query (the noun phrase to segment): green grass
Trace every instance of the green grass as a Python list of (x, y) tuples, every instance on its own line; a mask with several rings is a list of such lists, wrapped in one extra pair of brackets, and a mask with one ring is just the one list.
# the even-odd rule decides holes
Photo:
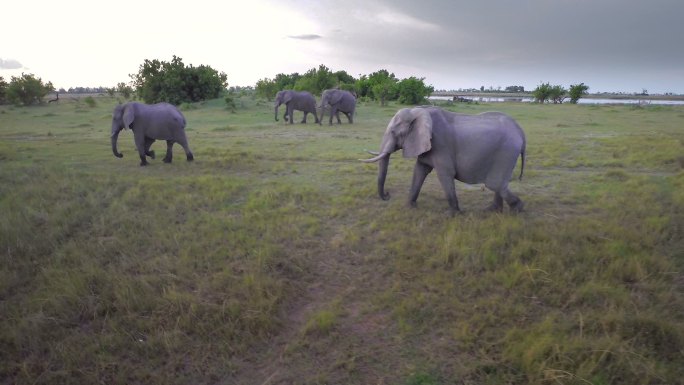
[(429, 175), (415, 210), (405, 205), (414, 162), (396, 154), (392, 159), (386, 185), (393, 199), (381, 202), (375, 190), (377, 167), (356, 161), (377, 148), (387, 123), (400, 106), (359, 105), (355, 125), (317, 126), (274, 122), (271, 103), (244, 98), (236, 99), (236, 113), (227, 110), (223, 99), (183, 106), (195, 162), (187, 163), (179, 146), (172, 165), (162, 163), (164, 143), (153, 144), (158, 156), (147, 168), (139, 167), (130, 130), (119, 135), (120, 160), (112, 156), (109, 140), (111, 111), (117, 100), (99, 96), (91, 106), (73, 99), (35, 108), (0, 107), (0, 383), (115, 383), (178, 384), (196, 383), (399, 384), (667, 384), (679, 383), (684, 375), (684, 136), (682, 107), (591, 106), (518, 104), (472, 104), (447, 107), (467, 114), (499, 109), (514, 116), (526, 131), (528, 143), (525, 177), (510, 186), (526, 203), (526, 212), (518, 215), (483, 213), (492, 195), (479, 187), (456, 183), (463, 214), (452, 219), (437, 179)]

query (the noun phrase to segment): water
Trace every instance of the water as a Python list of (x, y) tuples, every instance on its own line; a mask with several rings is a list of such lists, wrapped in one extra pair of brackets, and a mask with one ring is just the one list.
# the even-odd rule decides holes
[[(684, 101), (680, 100), (668, 100), (632, 99), (621, 99), (599, 98), (580, 98), (577, 104), (624, 104), (647, 105), (684, 105)], [(475, 102), (491, 103), (504, 102), (517, 102), (530, 103), (534, 101), (534, 99), (530, 97), (502, 97), (498, 96), (494, 97), (468, 96), (460, 96), (461, 99), (469, 100)], [(453, 97), (443, 96), (431, 96), (428, 100), (443, 101), (453, 100)], [(570, 98), (565, 98), (563, 103), (569, 103)]]

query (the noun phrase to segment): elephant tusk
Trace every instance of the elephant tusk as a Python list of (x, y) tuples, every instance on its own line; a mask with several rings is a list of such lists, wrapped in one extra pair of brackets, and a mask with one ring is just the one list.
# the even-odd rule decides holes
[(359, 161), (361, 161), (365, 163), (373, 163), (378, 161), (389, 155), (390, 154), (386, 152), (382, 152), (384, 153), (381, 153), (375, 157), (368, 159), (359, 159)]
[(376, 156), (380, 154), (380, 153), (381, 152), (371, 151), (367, 149), (363, 149), (367, 152), (372, 155), (375, 155)]

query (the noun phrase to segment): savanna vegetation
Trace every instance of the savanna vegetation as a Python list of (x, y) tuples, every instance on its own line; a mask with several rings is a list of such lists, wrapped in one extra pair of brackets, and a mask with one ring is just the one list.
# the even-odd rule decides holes
[[(513, 116), (527, 132), (527, 159), (524, 178), (510, 186), (526, 203), (526, 212), (518, 215), (483, 213), (492, 196), (478, 186), (456, 185), (464, 215), (451, 218), (436, 176), (429, 175), (415, 209), (405, 206), (414, 162), (393, 156), (386, 185), (393, 199), (381, 202), (376, 193), (376, 166), (356, 161), (378, 146), (387, 123), (401, 105), (360, 101), (354, 125), (289, 125), (273, 122), (272, 103), (235, 93), (233, 114), (222, 98), (183, 106), (195, 161), (164, 164), (159, 157), (144, 168), (127, 158), (135, 156), (131, 132), (122, 132), (119, 144), (125, 159), (114, 158), (109, 147), (110, 118), (117, 99), (103, 96), (90, 105), (77, 98), (37, 107), (0, 106), (0, 381), (4, 384), (213, 384), (676, 384), (684, 378), (684, 111), (683, 107), (511, 104), (460, 104), (445, 107), (466, 114), (498, 109)], [(164, 142), (152, 146), (163, 153)]]

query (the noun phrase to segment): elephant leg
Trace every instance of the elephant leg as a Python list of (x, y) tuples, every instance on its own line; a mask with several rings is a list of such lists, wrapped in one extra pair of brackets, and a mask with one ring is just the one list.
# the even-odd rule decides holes
[(416, 202), (421, 189), (424, 182), (427, 176), (433, 169), (431, 166), (424, 164), (420, 162), (416, 162), (414, 168), (410, 193), (408, 202), (411, 207), (416, 207), (417, 203)]
[(343, 113), (347, 116), (347, 118), (350, 124), (353, 124), (353, 114), (346, 112)]
[(302, 119), (301, 123), (303, 124), (306, 124), (306, 121), (308, 112), (306, 111), (304, 111), (303, 121)]
[(489, 206), (487, 207), (486, 211), (498, 212), (502, 212), (503, 210), (503, 202), (504, 200), (502, 196), (499, 192), (495, 192), (493, 203)]
[(341, 124), (341, 120), (339, 115), (339, 111), (337, 111), (335, 115), (336, 115), (337, 123), (340, 124)]
[(455, 188), (454, 176), (454, 172), (437, 168), (438, 178), (443, 189), (446, 197), (448, 201), (450, 208), (451, 214), (459, 213), (461, 212), (458, 201)]
[(176, 143), (172, 140), (167, 140), (167, 151), (165, 156), (163, 160), (164, 163), (172, 163), (172, 156), (173, 158), (172, 149), (174, 143)]
[(506, 201), (510, 208), (511, 212), (523, 212), (524, 204), (522, 200), (514, 194), (506, 187), (501, 193), (502, 199)]
[[(181, 145), (184, 150), (186, 155), (187, 161), (192, 161), (194, 160), (194, 156), (191, 150), (190, 149), (187, 139), (187, 138), (184, 134), (178, 139), (177, 143)], [(170, 154), (170, 149), (169, 152)]]
[(295, 110), (288, 105), (286, 110), (287, 110), (289, 124), (293, 124), (293, 111)]
[(337, 110), (335, 107), (331, 106), (330, 116), (329, 121), (329, 125), (332, 125), (333, 123), (333, 116), (337, 116), (338, 121), (339, 123), (339, 115), (337, 114)]
[(144, 135), (142, 133), (138, 134), (138, 132), (134, 132), (134, 137), (136, 148), (139, 154), (140, 160), (141, 158), (140, 166), (147, 166), (148, 164), (147, 160), (146, 159), (146, 139)]
[(145, 155), (150, 157), (151, 159), (155, 159), (155, 153), (154, 151), (150, 151), (150, 149), (151, 145), (157, 140), (147, 137), (145, 137)]

